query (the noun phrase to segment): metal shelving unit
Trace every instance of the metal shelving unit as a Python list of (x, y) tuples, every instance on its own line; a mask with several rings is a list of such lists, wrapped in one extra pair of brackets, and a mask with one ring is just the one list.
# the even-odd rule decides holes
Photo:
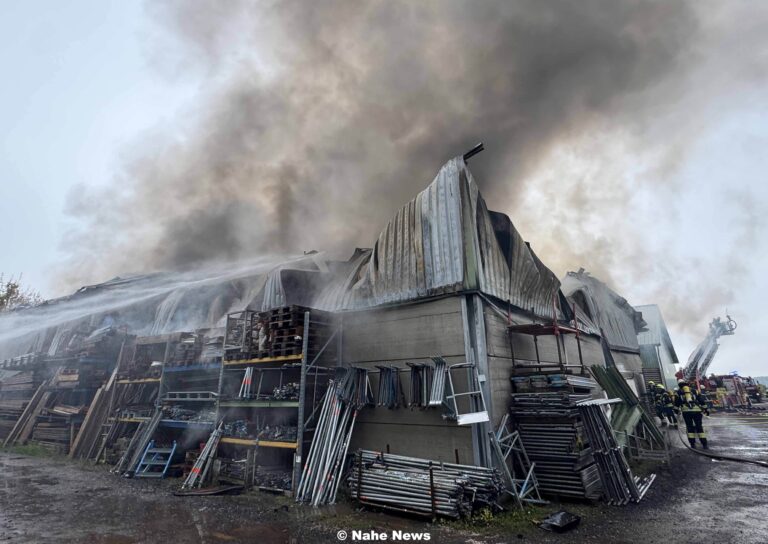
[[(339, 334), (339, 327), (332, 331), (324, 340), (322, 347), (310, 358), (311, 347), (310, 342), (312, 326), (325, 323), (313, 321), (312, 310), (306, 310), (303, 316), (303, 331), (301, 353), (275, 356), (234, 360), (224, 360), (220, 372), (217, 409), (217, 421), (228, 418), (222, 409), (249, 410), (251, 414), (258, 413), (264, 410), (274, 413), (278, 411), (289, 410), (295, 414), (297, 437), (296, 442), (232, 437), (223, 437), (220, 443), (247, 448), (274, 448), (294, 451), (293, 461), (291, 469), (294, 489), (300, 477), (305, 448), (311, 440), (317, 413), (316, 409), (322, 399), (326, 385), (319, 382), (333, 369), (318, 364)], [(286, 381), (298, 379), (298, 399), (281, 400), (265, 398), (228, 398), (224, 389), (227, 382), (227, 373), (243, 372), (250, 367), (256, 369), (262, 379), (268, 373), (280, 373), (279, 383), (283, 384), (283, 376), (287, 376)], [(248, 317), (240, 311), (232, 317), (241, 325), (248, 321)], [(256, 397), (264, 395), (260, 383), (255, 390)], [(283, 366), (287, 363), (299, 363), (294, 366)], [(237, 348), (241, 348), (241, 343), (237, 343)]]

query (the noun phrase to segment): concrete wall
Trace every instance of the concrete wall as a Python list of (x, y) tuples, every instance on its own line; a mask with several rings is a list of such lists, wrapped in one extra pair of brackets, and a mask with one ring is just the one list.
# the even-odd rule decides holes
[[(344, 364), (366, 367), (374, 371), (377, 365), (396, 366), (401, 369), (401, 384), (407, 395), (410, 379), (407, 362), (431, 362), (430, 356), (441, 355), (450, 363), (466, 362), (465, 343), (461, 304), (462, 297), (447, 298), (388, 308), (342, 314), (343, 325), (342, 358)], [(386, 451), (388, 445), (392, 453), (417, 456), (450, 462), (470, 463), (474, 462), (471, 427), (442, 419), (443, 408), (415, 409), (407, 408), (390, 409), (378, 407), (367, 407), (359, 414), (349, 451), (359, 448)], [(378, 374), (372, 373), (370, 377), (374, 395), (378, 387)], [(466, 382), (457, 377), (456, 389), (466, 386)]]
[[(395, 366), (401, 369), (401, 382), (407, 401), (410, 382), (408, 362), (431, 362), (430, 356), (441, 355), (450, 363), (467, 362), (467, 350), (486, 379), (485, 398), (494, 430), (508, 409), (510, 403), (512, 367), (512, 350), (507, 332), (508, 319), (475, 295), (450, 297), (408, 305), (340, 314), (343, 323), (342, 354), (343, 364), (370, 368), (371, 386), (375, 395), (378, 387), (377, 366)], [(453, 462), (458, 458), (461, 463), (482, 463), (483, 455), (477, 444), (478, 437), (486, 437), (488, 427), (478, 426), (473, 444), (473, 426), (458, 426), (455, 422), (443, 419), (443, 408), (422, 409), (402, 407), (394, 410), (376, 406), (366, 408), (360, 412), (350, 449), (362, 448), (423, 457)], [(513, 335), (515, 359), (518, 366), (535, 364), (536, 357), (533, 337), (526, 335)], [(599, 338), (584, 333), (580, 338), (584, 365), (605, 365)], [(542, 336), (537, 340), (541, 362), (558, 362), (557, 339), (553, 336)], [(570, 364), (579, 364), (579, 353), (575, 336), (567, 335), (559, 340), (563, 361)], [(467, 391), (466, 377), (454, 375), (456, 391)], [(524, 314), (513, 314), (514, 323), (525, 323), (530, 321)], [(465, 338), (465, 319), (468, 324)]]

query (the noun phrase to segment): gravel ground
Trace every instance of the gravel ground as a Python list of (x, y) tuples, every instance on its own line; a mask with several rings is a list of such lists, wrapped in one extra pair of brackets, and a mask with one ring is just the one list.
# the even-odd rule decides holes
[[(335, 543), (338, 530), (345, 530), (351, 543), (353, 530), (388, 532), (395, 530), (429, 533), (431, 542), (462, 543), (540, 542), (545, 543), (632, 543), (661, 544), (713, 542), (735, 544), (768, 542), (768, 469), (753, 465), (713, 460), (693, 454), (674, 436), (676, 447), (671, 466), (653, 467), (658, 476), (642, 503), (613, 508), (602, 504), (569, 503), (467, 523), (426, 523), (380, 513), (364, 512), (347, 503), (320, 509), (296, 506), (289, 498), (259, 492), (237, 496), (175, 498), (172, 493), (180, 481), (126, 480), (108, 473), (103, 467), (85, 466), (59, 458), (31, 457), (0, 451), (0, 542), (81, 542), (110, 544), (168, 542), (229, 543)], [(768, 460), (768, 416), (720, 415), (708, 419), (712, 452)], [(533, 521), (561, 508), (582, 516), (581, 526), (567, 534), (552, 534), (539, 529)]]

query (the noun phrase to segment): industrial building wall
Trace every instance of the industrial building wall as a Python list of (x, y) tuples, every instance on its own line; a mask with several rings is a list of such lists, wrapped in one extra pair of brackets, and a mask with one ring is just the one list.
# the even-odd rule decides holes
[(625, 378), (627, 382), (634, 391), (636, 395), (640, 396), (645, 390), (644, 380), (642, 374), (642, 361), (639, 352), (631, 352), (612, 349), (611, 354), (618, 369)]
[[(507, 333), (508, 319), (486, 303), (484, 309), (489, 369), (491, 385), (493, 424), (495, 428), (508, 409), (512, 390), (510, 379), (512, 372), (512, 347)], [(514, 334), (512, 338), (516, 363), (519, 366), (536, 363), (536, 352), (533, 337), (529, 335)], [(586, 367), (597, 364), (606, 366), (599, 338), (584, 333), (580, 338), (583, 361)], [(554, 336), (541, 336), (538, 340), (539, 357), (542, 362), (558, 362), (557, 341)], [(572, 364), (578, 364), (579, 360), (578, 346), (574, 335), (566, 335), (561, 342), (561, 350), (563, 361)], [(516, 325), (531, 322), (528, 317), (519, 313), (512, 313), (511, 318)]]
[(677, 379), (675, 375), (677, 370), (675, 364), (676, 356), (673, 355), (668, 346), (664, 344), (659, 347), (658, 352), (660, 357), (662, 370), (666, 386), (669, 390), (673, 390), (677, 385)]
[[(365, 367), (375, 371), (377, 365), (396, 366), (402, 369), (401, 382), (408, 401), (409, 375), (408, 362), (431, 362), (430, 356), (441, 355), (450, 363), (465, 362), (465, 340), (460, 297), (448, 297), (419, 303), (341, 314), (343, 323), (342, 360), (344, 364)], [(365, 407), (359, 414), (350, 449), (364, 448), (381, 451), (389, 449), (393, 453), (422, 457), (449, 462), (473, 463), (472, 431), (469, 426), (460, 427), (455, 422), (442, 419), (443, 408), (420, 409), (403, 407), (392, 409), (377, 407)], [(375, 394), (378, 386), (378, 374), (371, 373), (371, 384)], [(466, 387), (466, 382), (457, 377), (457, 389)]]

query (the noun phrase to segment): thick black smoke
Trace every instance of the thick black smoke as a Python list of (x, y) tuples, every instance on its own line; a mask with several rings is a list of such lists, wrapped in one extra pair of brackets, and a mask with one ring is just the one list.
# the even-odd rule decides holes
[(554, 145), (608, 121), (641, 131), (646, 119), (682, 90), (701, 31), (696, 14), (686, 2), (608, 1), (349, 1), (225, 2), (213, 1), (152, 3), (147, 9), (159, 23), (157, 64), (201, 74), (199, 103), (172, 136), (148, 141), (105, 194), (73, 198), (72, 211), (91, 227), (67, 239), (77, 265), (75, 284), (95, 281), (130, 270), (183, 269), (208, 261), (229, 260), (266, 252), (324, 249), (348, 251), (355, 245), (369, 245), (393, 212), (430, 181), (443, 162), (483, 140), (488, 150), (470, 165), (492, 208), (514, 213), (528, 177), (542, 166)]

